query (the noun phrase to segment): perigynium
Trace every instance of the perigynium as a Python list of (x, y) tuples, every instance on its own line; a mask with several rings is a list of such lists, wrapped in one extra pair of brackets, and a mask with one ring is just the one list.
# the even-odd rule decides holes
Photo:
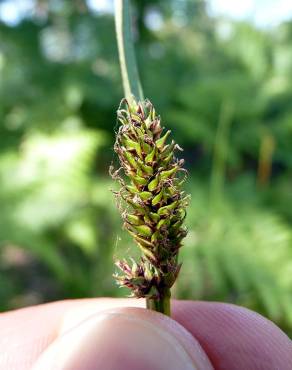
[(117, 112), (118, 119), (120, 123), (114, 147), (120, 162), (120, 167), (117, 171), (111, 167), (111, 176), (120, 182), (121, 189), (115, 192), (126, 230), (130, 233), (142, 253), (140, 260), (136, 262), (131, 258), (120, 260), (115, 263), (123, 273), (115, 274), (118, 284), (130, 288), (134, 297), (146, 297), (149, 302), (162, 301), (166, 297), (170, 297), (170, 290), (178, 275), (181, 265), (178, 261), (178, 253), (187, 232), (183, 224), (186, 214), (186, 208), (188, 201), (188, 197), (182, 189), (182, 185), (186, 176), (186, 172), (183, 168), (184, 159), (176, 160), (175, 151), (182, 150), (173, 140), (169, 142), (170, 131), (165, 132), (152, 104), (148, 100), (137, 103), (134, 99), (130, 102), (124, 99)]

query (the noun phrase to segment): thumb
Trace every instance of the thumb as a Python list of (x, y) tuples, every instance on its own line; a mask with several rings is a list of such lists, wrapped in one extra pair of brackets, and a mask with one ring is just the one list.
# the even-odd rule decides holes
[(206, 355), (195, 338), (178, 323), (163, 315), (139, 308), (121, 308), (113, 310), (109, 310), (92, 316), (63, 334), (54, 341), (43, 353), (32, 370), (93, 370), (97, 369), (110, 370), (182, 370), (213, 370), (212, 366)]

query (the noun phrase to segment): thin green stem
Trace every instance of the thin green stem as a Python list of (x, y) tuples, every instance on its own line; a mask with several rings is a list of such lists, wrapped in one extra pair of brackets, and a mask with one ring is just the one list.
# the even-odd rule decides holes
[(153, 299), (146, 299), (146, 305), (148, 309), (163, 313), (164, 314), (169, 316), (171, 315), (170, 304), (170, 299), (171, 295), (170, 293), (170, 289), (168, 289), (163, 296), (164, 297)]
[(133, 96), (138, 100), (143, 101), (143, 93), (140, 81), (139, 76), (136, 60), (133, 43), (133, 36), (131, 30), (132, 26), (131, 22), (130, 5), (130, 0), (115, 0), (115, 15), (116, 33), (118, 48), (119, 58), (123, 83), (124, 93), (127, 99), (132, 100)]

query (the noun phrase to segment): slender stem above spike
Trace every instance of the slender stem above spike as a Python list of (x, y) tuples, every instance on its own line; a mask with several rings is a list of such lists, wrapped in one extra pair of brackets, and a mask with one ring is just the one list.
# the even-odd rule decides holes
[(131, 30), (130, 0), (115, 0), (115, 16), (116, 32), (118, 47), (119, 57), (121, 69), (123, 84), (124, 92), (127, 99), (131, 102), (133, 96), (140, 101), (144, 100), (143, 95), (142, 87), (140, 81), (136, 60), (133, 43), (133, 38)]

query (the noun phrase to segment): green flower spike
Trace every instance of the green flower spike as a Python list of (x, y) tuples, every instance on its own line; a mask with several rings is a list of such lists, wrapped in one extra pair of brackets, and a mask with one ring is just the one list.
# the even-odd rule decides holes
[[(171, 131), (164, 132), (160, 124), (160, 118), (156, 113), (152, 104), (148, 100), (138, 103), (124, 99), (117, 113), (118, 119), (121, 123), (116, 138), (114, 149), (119, 158), (121, 168), (115, 172), (111, 169), (112, 176), (119, 181), (122, 187), (116, 194), (119, 202), (125, 229), (129, 232), (140, 249), (142, 254), (139, 262), (123, 260), (115, 263), (123, 273), (114, 275), (119, 285), (130, 288), (133, 296), (147, 298), (147, 307), (170, 315), (169, 299), (170, 295), (170, 289), (176, 280), (181, 266), (178, 262), (178, 253), (187, 232), (183, 224), (186, 213), (188, 198), (181, 189), (186, 172), (182, 167), (184, 161), (175, 159), (175, 150), (182, 150), (174, 141), (167, 143)], [(122, 169), (124, 176), (119, 175)]]

